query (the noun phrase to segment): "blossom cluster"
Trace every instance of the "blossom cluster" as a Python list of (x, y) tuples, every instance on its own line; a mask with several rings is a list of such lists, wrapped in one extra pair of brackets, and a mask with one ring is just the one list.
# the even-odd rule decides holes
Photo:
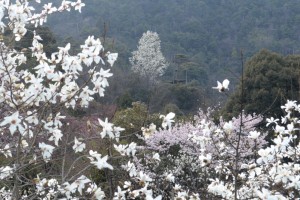
[[(71, 172), (78, 160), (74, 161), (70, 168), (62, 168), (62, 174), (45, 173), (42, 169), (39, 174), (34, 174), (27, 176), (31, 168), (41, 169), (43, 165), (48, 165), (56, 163), (65, 163), (66, 155), (61, 158), (57, 155), (69, 146), (77, 153), (82, 153), (82, 157), (90, 159), (89, 166), (94, 166), (100, 169), (114, 169), (111, 165), (107, 163), (108, 156), (102, 156), (93, 150), (87, 151), (85, 141), (79, 140), (75, 137), (73, 141), (66, 141), (64, 129), (66, 125), (63, 120), (67, 117), (57, 110), (64, 108), (87, 107), (96, 94), (103, 96), (108, 83), (107, 79), (112, 76), (109, 69), (101, 68), (107, 63), (112, 67), (117, 58), (117, 54), (105, 51), (99, 39), (89, 36), (81, 47), (81, 51), (76, 55), (70, 55), (71, 44), (59, 48), (48, 57), (44, 51), (44, 45), (40, 42), (44, 39), (33, 31), (32, 46), (28, 49), (38, 65), (23, 67), (21, 71), (18, 67), (22, 65), (26, 66), (27, 58), (22, 51), (17, 51), (5, 40), (0, 43), (1, 58), (0, 63), (0, 100), (1, 104), (0, 129), (1, 134), (0, 151), (1, 156), (4, 155), (7, 160), (0, 168), (0, 180), (6, 186), (0, 190), (2, 199), (42, 198), (51, 198), (64, 194), (69, 200), (77, 195), (83, 195), (83, 190), (98, 199), (106, 195), (90, 179), (83, 175), (85, 171), (77, 175)], [(62, 1), (60, 7), (55, 7), (50, 3), (43, 5), (41, 13), (32, 13), (36, 11), (27, 0), (22, 0), (14, 2), (7, 0), (0, 2), (0, 8), (1, 30), (12, 29), (12, 36), (15, 41), (21, 40), (28, 31), (26, 27), (31, 23), (39, 26), (46, 22), (48, 16), (58, 12), (69, 11), (73, 8), (80, 11), (85, 4), (81, 2)], [(84, 79), (83, 84), (79, 85), (79, 78)], [(119, 128), (115, 134), (123, 130)], [(59, 178), (47, 178), (49, 177), (61, 177)]]
[[(209, 117), (209, 113), (199, 112), (192, 122), (179, 123), (170, 130), (162, 130), (156, 131), (149, 136), (145, 137), (145, 151), (155, 152), (159, 154), (160, 163), (152, 159), (149, 155), (137, 161), (140, 168), (148, 172), (155, 181), (161, 184), (156, 189), (162, 193), (167, 194), (174, 192), (176, 187), (186, 188), (186, 199), (189, 195), (198, 194), (199, 197), (206, 198), (241, 199), (292, 199), (299, 198), (300, 193), (299, 164), (299, 150), (300, 146), (298, 137), (299, 133), (299, 119), (300, 105), (295, 101), (288, 101), (285, 105), (281, 107), (287, 114), (280, 119), (270, 118), (266, 119), (268, 129), (259, 129), (258, 126), (263, 120), (262, 116), (256, 115), (247, 115), (243, 114), (238, 117), (226, 122), (221, 119), (217, 124)], [(170, 187), (165, 186), (166, 175), (175, 176)], [(273, 135), (271, 142), (265, 140), (267, 133), (271, 136)], [(261, 130), (269, 130), (265, 133)]]
[[(202, 190), (204, 186), (208, 187), (209, 178), (219, 177), (215, 174), (219, 174), (227, 182), (233, 181), (233, 172), (235, 168), (235, 157), (237, 142), (240, 134), (239, 158), (238, 167), (239, 169), (244, 162), (249, 163), (254, 162), (258, 157), (258, 150), (266, 145), (264, 138), (267, 135), (257, 131), (255, 126), (262, 121), (262, 116), (242, 114), (243, 124), (240, 124), (241, 117), (233, 118), (230, 122), (225, 122), (221, 119), (217, 125), (208, 114), (200, 110), (192, 122), (178, 123), (170, 130), (161, 130), (155, 132), (150, 136), (145, 137), (145, 149), (159, 153), (162, 162), (158, 165), (151, 166), (151, 159), (147, 156), (145, 164), (141, 168), (148, 171), (153, 177), (164, 180), (164, 174), (173, 174), (176, 178), (176, 183), (189, 190), (201, 194), (208, 192), (208, 188)], [(163, 165), (164, 169), (160, 169)]]
[[(99, 118), (97, 123), (87, 121), (88, 129), (93, 129), (92, 135), (83, 134), (77, 135), (68, 132), (69, 120), (65, 109), (75, 109), (79, 107), (87, 108), (96, 95), (101, 97), (105, 95), (105, 90), (109, 86), (108, 79), (113, 75), (108, 66), (113, 66), (119, 54), (106, 51), (102, 45), (101, 41), (93, 36), (89, 36), (81, 47), (79, 54), (71, 55), (71, 43), (67, 44), (50, 55), (46, 55), (42, 42), (43, 38), (33, 30), (32, 45), (27, 50), (36, 62), (36, 66), (27, 66), (27, 55), (22, 51), (14, 50), (12, 40), (20, 41), (28, 31), (27, 26), (32, 23), (36, 26), (40, 26), (46, 23), (48, 17), (53, 14), (74, 9), (80, 11), (85, 4), (78, 0), (74, 2), (63, 0), (60, 6), (56, 7), (51, 2), (42, 6), (42, 10), (38, 13), (28, 0), (19, 0), (15, 2), (7, 0), (0, 0), (0, 27), (2, 31), (8, 29), (12, 30), (12, 34), (4, 37), (11, 37), (0, 42), (0, 50), (1, 54), (0, 63), (0, 131), (1, 135), (0, 148), (1, 163), (0, 168), (0, 179), (1, 184), (0, 195), (1, 199), (54, 199), (58, 198), (73, 199), (87, 198), (92, 199), (124, 199), (133, 198), (162, 199), (162, 195), (154, 194), (152, 190), (154, 186), (152, 179), (143, 171), (136, 168), (130, 160), (136, 159), (137, 145), (133, 142), (127, 145), (119, 143), (121, 132), (125, 129), (113, 125), (107, 118), (103, 121)], [(119, 186), (110, 185), (111, 193), (106, 190), (106, 186), (93, 180), (89, 170), (93, 168), (104, 172), (116, 170), (112, 163), (119, 155), (130, 158), (123, 168), (124, 173), (128, 173), (129, 179)], [(110, 144), (110, 153), (101, 153), (90, 145), (91, 141), (104, 141)], [(172, 120), (169, 114), (164, 121), (163, 126), (171, 126)], [(41, 1), (37, 0), (34, 2), (41, 3)], [(159, 160), (159, 154), (155, 158)]]

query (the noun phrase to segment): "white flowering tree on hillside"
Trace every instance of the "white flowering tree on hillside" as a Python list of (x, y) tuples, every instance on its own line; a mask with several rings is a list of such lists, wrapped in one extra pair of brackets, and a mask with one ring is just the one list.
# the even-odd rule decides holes
[(138, 48), (137, 50), (132, 52), (132, 56), (129, 60), (132, 65), (132, 70), (136, 73), (143, 77), (148, 77), (151, 82), (155, 82), (159, 76), (162, 76), (168, 66), (168, 64), (161, 51), (160, 40), (159, 35), (155, 32), (148, 31), (143, 34), (144, 35), (140, 38)]

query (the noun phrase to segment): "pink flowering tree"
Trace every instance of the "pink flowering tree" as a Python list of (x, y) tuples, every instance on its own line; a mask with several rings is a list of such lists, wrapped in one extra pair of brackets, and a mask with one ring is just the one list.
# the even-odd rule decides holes
[[(137, 160), (139, 167), (148, 172), (155, 181), (157, 185), (156, 189), (170, 198), (177, 197), (179, 194), (186, 198), (196, 197), (218, 199), (296, 199), (300, 197), (299, 154), (299, 118), (300, 106), (294, 101), (288, 101), (282, 108), (287, 114), (280, 119), (268, 118), (267, 123), (270, 132), (276, 132), (276, 137), (272, 139), (272, 143), (268, 144), (263, 138), (267, 135), (259, 131), (255, 126), (262, 121), (262, 116), (252, 115), (242, 115), (242, 125), (240, 117), (234, 118), (228, 122), (221, 121), (219, 124), (214, 124), (207, 114), (200, 112), (195, 118), (194, 122), (175, 125), (172, 129), (166, 130), (146, 130), (145, 139), (145, 152), (152, 151), (152, 156), (145, 154), (144, 158)], [(235, 156), (238, 148), (239, 156)], [(154, 164), (158, 159), (162, 162)], [(238, 183), (237, 188), (234, 183)]]
[[(254, 160), (246, 162), (242, 160), (239, 168), (238, 177), (239, 186), (237, 192), (237, 199), (295, 199), (299, 198), (299, 182), (300, 184), (299, 177), (299, 129), (297, 128), (299, 125), (299, 119), (295, 116), (299, 116), (299, 105), (294, 101), (289, 101), (282, 107), (287, 114), (280, 119), (282, 120), (271, 118), (267, 119), (267, 126), (270, 127), (270, 131), (274, 131), (278, 135), (272, 140), (272, 144), (259, 149)], [(216, 178), (214, 178), (208, 187), (209, 192), (226, 199), (232, 199), (235, 195), (235, 190), (232, 183), (226, 182)], [(253, 131), (249, 137), (253, 139), (258, 135)]]
[[(147, 168), (149, 165), (146, 161), (152, 161), (146, 157), (145, 166), (148, 170), (152, 172), (153, 177), (163, 180), (167, 174), (172, 174), (176, 183), (196, 193), (200, 193), (200, 196), (205, 197), (210, 177), (211, 178), (219, 177), (222, 181), (230, 182), (233, 180), (235, 165), (235, 148), (238, 140), (238, 136), (240, 125), (240, 118), (234, 118), (228, 122), (224, 122), (221, 120), (220, 124), (215, 124), (209, 116), (211, 112), (206, 113), (199, 111), (192, 122), (182, 123), (175, 125), (172, 129), (166, 130), (162, 130), (154, 132), (145, 139), (146, 144), (145, 149), (159, 153), (161, 162), (155, 167)], [(242, 115), (244, 120), (242, 126), (242, 136), (240, 142), (240, 158), (238, 164), (239, 169), (243, 163), (255, 163), (258, 156), (257, 151), (266, 144), (264, 138), (265, 134), (262, 134), (255, 130), (255, 126), (263, 120), (261, 116)]]

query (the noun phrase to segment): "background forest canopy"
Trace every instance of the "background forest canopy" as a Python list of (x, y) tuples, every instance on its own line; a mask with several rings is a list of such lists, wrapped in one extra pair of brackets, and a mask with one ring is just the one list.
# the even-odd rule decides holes
[[(289, 1), (274, 0), (270, 1), (248, 0), (243, 1), (235, 0), (220, 1), (216, 0), (192, 0), (184, 1), (170, 0), (158, 1), (146, 0), (142, 1), (136, 0), (89, 0), (81, 15), (76, 12), (65, 13), (61, 15), (51, 16), (48, 24), (60, 40), (71, 43), (76, 46), (77, 41), (81, 41), (89, 35), (105, 36), (104, 45), (113, 50), (119, 52), (119, 58), (114, 69), (114, 77), (111, 84), (112, 88), (110, 95), (106, 97), (107, 102), (116, 102), (119, 96), (126, 97), (128, 102), (140, 100), (145, 102), (149, 95), (147, 90), (142, 87), (133, 90), (131, 86), (136, 85), (136, 81), (128, 81), (128, 79), (133, 80), (129, 58), (137, 47), (139, 39), (146, 30), (158, 32), (161, 42), (162, 51), (170, 65), (162, 79), (164, 83), (160, 88), (164, 92), (171, 91), (171, 99), (162, 98), (157, 100), (159, 105), (174, 104), (181, 110), (185, 112), (196, 110), (199, 105), (205, 107), (225, 99), (211, 90), (211, 86), (216, 84), (216, 80), (220, 81), (227, 77), (231, 82), (229, 93), (234, 91), (239, 81), (241, 70), (240, 50), (243, 50), (245, 61), (264, 48), (283, 55), (298, 54), (300, 50), (299, 26), (300, 22), (300, 2), (295, 0)], [(183, 85), (171, 86), (166, 84), (177, 78), (181, 80), (188, 80), (188, 86)], [(186, 100), (177, 96), (183, 91), (190, 94)], [(198, 99), (193, 102), (187, 102), (187, 99)], [(156, 111), (160, 109), (154, 105), (152, 110)], [(67, 22), (63, 23), (58, 23), (62, 18)]]

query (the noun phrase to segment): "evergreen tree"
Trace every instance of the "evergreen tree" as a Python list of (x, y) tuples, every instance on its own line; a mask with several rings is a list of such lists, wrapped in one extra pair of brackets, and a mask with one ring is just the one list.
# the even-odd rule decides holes
[(278, 117), (282, 115), (282, 112), (279, 106), (288, 100), (297, 99), (299, 95), (299, 69), (300, 57), (294, 55), (285, 57), (279, 54), (263, 49), (247, 61), (244, 74), (244, 95), (241, 99), (241, 81), (236, 91), (236, 92), (231, 95), (222, 113), (224, 117), (238, 116), (241, 100), (242, 99), (246, 113), (253, 113), (262, 114), (267, 117), (272, 115)]

